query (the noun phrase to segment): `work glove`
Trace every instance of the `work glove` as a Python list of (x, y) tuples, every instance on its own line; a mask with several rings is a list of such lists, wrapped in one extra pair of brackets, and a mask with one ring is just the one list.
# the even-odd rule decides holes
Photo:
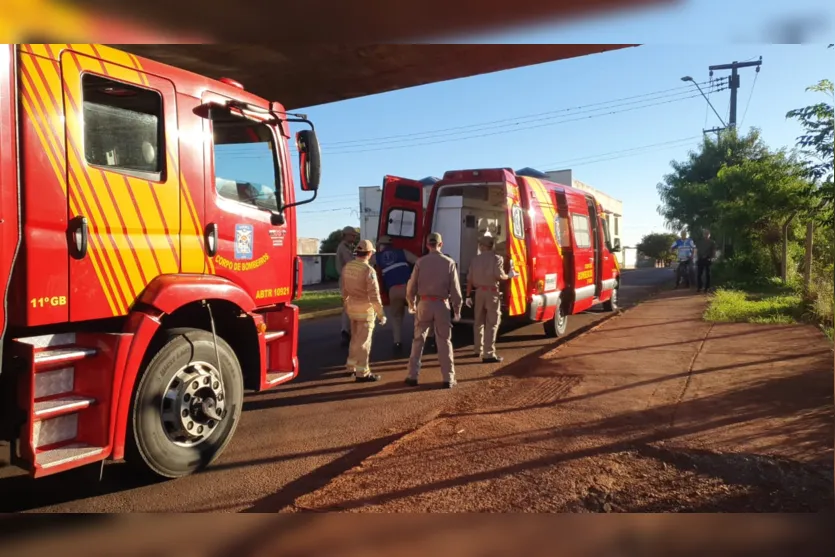
[(461, 320), (461, 316), (460, 313), (456, 313), (453, 318), (453, 322), (457, 323), (458, 322)]
[(507, 275), (509, 279), (512, 279), (519, 276), (519, 275), (514, 268), (511, 268)]
[(473, 302), (472, 298), (467, 298), (465, 301), (465, 306), (469, 308), (472, 308), (473, 306)]
[(387, 322), (387, 319), (385, 315), (378, 317), (379, 324), (380, 326), (384, 326)]

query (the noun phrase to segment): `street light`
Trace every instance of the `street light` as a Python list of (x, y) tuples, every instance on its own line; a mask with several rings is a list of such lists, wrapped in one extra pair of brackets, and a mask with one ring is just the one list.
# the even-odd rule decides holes
[(709, 99), (701, 89), (697, 82), (690, 76), (685, 76), (680, 79), (685, 82), (690, 82), (694, 84), (719, 119), (723, 126), (727, 127), (727, 125), (711, 103)]

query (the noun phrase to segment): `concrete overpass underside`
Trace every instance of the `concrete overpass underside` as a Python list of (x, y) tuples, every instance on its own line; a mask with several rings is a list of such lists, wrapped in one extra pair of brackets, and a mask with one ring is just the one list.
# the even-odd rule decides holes
[(568, 44), (544, 45), (478, 45), (466, 44), (382, 45), (359, 46), (306, 44), (289, 45), (285, 43), (275, 45), (263, 44), (111, 44), (116, 48), (215, 78), (228, 77), (241, 82), (246, 89), (265, 98), (282, 102), (289, 109), (307, 107), (431, 83), (604, 52), (638, 45)]

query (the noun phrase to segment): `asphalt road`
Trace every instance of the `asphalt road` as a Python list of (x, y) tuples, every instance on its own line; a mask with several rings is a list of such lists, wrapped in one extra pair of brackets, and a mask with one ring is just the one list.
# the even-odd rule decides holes
[[(372, 357), (373, 369), (384, 377), (378, 384), (357, 384), (343, 376), (346, 350), (339, 347), (339, 318), (302, 321), (300, 351), (301, 373), (295, 381), (273, 392), (247, 395), (243, 416), (234, 438), (218, 462), (204, 472), (182, 479), (149, 484), (139, 482), (122, 463), (107, 464), (99, 481), (100, 466), (96, 465), (33, 481), (12, 467), (0, 468), (0, 512), (34, 511), (39, 512), (274, 512), (291, 503), (296, 497), (322, 486), (339, 473), (348, 470), (413, 427), (434, 416), (443, 406), (452, 391), (439, 389), (441, 380), (436, 354), (425, 355), (420, 386), (415, 390), (404, 385), (406, 354), (399, 358), (392, 356), (389, 324), (376, 332)], [(545, 338), (540, 324), (503, 330), (497, 348), (506, 361), (488, 366), (472, 356), (472, 337), (464, 334), (456, 346), (456, 369), (460, 389), (495, 373), (498, 369), (521, 358), (552, 349), (558, 341)], [(621, 308), (636, 303), (673, 278), (671, 271), (663, 269), (642, 269), (624, 273), (620, 297)], [(569, 318), (568, 333), (581, 330), (610, 314), (595, 310)], [(410, 319), (403, 327), (410, 330)], [(404, 331), (407, 343), (411, 336)], [(0, 461), (8, 456), (0, 453)]]

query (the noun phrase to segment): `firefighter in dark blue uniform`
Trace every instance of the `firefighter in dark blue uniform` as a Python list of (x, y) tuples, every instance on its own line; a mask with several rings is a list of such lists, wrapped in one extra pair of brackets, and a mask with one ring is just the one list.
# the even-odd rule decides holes
[(394, 347), (396, 351), (402, 350), (402, 322), (407, 307), (406, 296), (406, 285), (411, 277), (412, 269), (417, 260), (416, 256), (409, 251), (393, 247), (389, 236), (383, 236), (378, 240), (379, 250), (376, 256), (376, 263), (381, 271), (383, 284), (388, 293), (389, 299), (389, 308), (392, 324)]

